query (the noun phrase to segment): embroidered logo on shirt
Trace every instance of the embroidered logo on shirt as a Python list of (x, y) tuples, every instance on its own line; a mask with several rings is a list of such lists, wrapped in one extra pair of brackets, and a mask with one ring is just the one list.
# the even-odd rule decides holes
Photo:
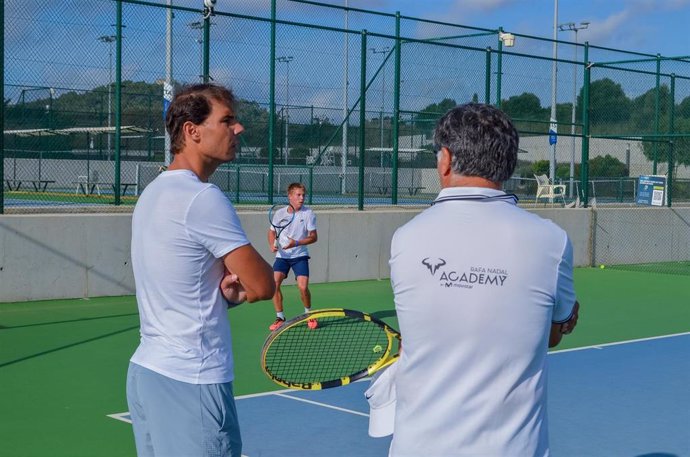
[(442, 266), (446, 265), (446, 261), (441, 258), (437, 258), (431, 259), (428, 257), (422, 260), (421, 263), (427, 267), (431, 273), (432, 276), (434, 276), (437, 270)]
[(447, 265), (446, 259), (438, 258), (434, 258), (428, 257), (421, 260), (421, 264), (427, 268), (434, 278), (437, 271), (442, 271), (438, 279), (440, 287), (449, 288), (462, 288), (471, 289), (476, 286), (490, 286), (503, 287), (509, 275), (506, 268), (477, 266), (473, 266), (462, 271), (446, 268), (440, 268)]

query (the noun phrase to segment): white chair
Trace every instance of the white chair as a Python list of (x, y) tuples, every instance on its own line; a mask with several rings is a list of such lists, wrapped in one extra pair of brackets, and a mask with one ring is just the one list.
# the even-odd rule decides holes
[(537, 190), (535, 200), (538, 203), (540, 199), (547, 198), (552, 205), (556, 199), (560, 198), (565, 206), (565, 197), (566, 185), (562, 184), (552, 184), (548, 177), (545, 175), (534, 175), (537, 182)]

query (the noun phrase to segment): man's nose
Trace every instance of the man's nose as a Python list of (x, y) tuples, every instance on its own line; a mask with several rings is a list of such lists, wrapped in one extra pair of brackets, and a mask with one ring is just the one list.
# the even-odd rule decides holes
[(234, 124), (234, 128), (233, 131), (235, 135), (239, 135), (244, 132), (245, 129), (241, 123), (238, 122)]

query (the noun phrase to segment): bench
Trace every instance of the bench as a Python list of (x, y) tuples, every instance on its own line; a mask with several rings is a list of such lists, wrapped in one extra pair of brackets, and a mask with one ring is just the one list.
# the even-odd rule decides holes
[(405, 188), (407, 188), (410, 195), (416, 195), (422, 190), (426, 188), (423, 186), (409, 186)]
[(35, 191), (38, 192), (46, 192), (48, 184), (52, 184), (56, 182), (55, 180), (32, 180), (28, 179), (24, 180), (10, 179), (5, 180), (7, 186), (10, 191), (20, 191), (21, 187), (24, 182), (28, 182), (32, 184)]
[[(85, 195), (92, 195), (95, 193), (100, 196), (101, 192), (100, 185), (106, 185), (110, 186), (113, 190), (113, 195), (116, 190), (116, 184), (112, 183), (90, 182), (92, 183), (81, 181), (75, 181), (72, 183), (76, 185), (75, 193), (81, 193)], [(120, 195), (126, 195), (127, 191), (130, 187), (135, 188), (137, 183), (125, 182), (121, 182), (120, 185), (122, 191)]]
[[(406, 189), (408, 192), (410, 196), (415, 195), (416, 195), (422, 190), (426, 188), (423, 186), (400, 186), (399, 189)], [(390, 188), (390, 186), (374, 186), (381, 195), (387, 195)]]

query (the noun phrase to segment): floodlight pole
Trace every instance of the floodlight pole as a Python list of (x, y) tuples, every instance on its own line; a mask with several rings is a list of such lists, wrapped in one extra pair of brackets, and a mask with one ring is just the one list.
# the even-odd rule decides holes
[(349, 26), (349, 19), (348, 0), (344, 0), (345, 4), (344, 20), (345, 30), (344, 55), (343, 111), (344, 120), (342, 127), (341, 158), (341, 173), (342, 177), (341, 182), (341, 194), (346, 195), (347, 165), (348, 132), (349, 116), (348, 118), (349, 107), (348, 100), (349, 78), (348, 63), (349, 65), (349, 34), (348, 30)]
[(552, 53), (552, 83), (550, 123), (549, 133), (550, 138), (553, 136), (553, 141), (550, 140), (551, 149), (549, 175), (552, 183), (555, 183), (556, 172), (557, 130), (557, 111), (556, 106), (557, 100), (557, 50), (558, 46), (557, 42), (558, 20), (558, 0), (554, 0), (553, 40), (552, 44), (553, 48)]
[[(577, 64), (573, 64), (573, 100), (571, 114), (571, 137), (572, 145), (570, 166), (569, 175), (569, 197), (572, 198), (574, 193), (575, 156), (576, 155), (575, 138), (575, 133), (577, 90)], [(578, 31), (580, 30), (587, 29), (590, 23), (585, 21), (577, 25), (572, 22), (561, 24), (559, 26), (560, 31), (573, 31), (575, 34), (574, 61), (577, 62), (578, 58)]]
[[(381, 150), (380, 155), (380, 167), (383, 168), (383, 146), (384, 142), (383, 119), (383, 112), (385, 104), (385, 74), (386, 76), (385, 57), (382, 70), (382, 79), (381, 100), (380, 119), (379, 117), (380, 125), (380, 146)], [(387, 54), (391, 51), (389, 47), (382, 48), (370, 48), (373, 54)]]
[(204, 23), (200, 21), (195, 21), (188, 24), (189, 27), (193, 30), (199, 30), (199, 36), (195, 40), (198, 45), (199, 43), (199, 78), (200, 82), (203, 82), (204, 76), (204, 53), (203, 46), (204, 42), (203, 37)]
[[(99, 37), (98, 40), (105, 43), (109, 44), (109, 72), (108, 95), (108, 102), (107, 125), (110, 130), (110, 126), (111, 128), (112, 99), (111, 93), (112, 89), (112, 74), (113, 70), (112, 57), (113, 57), (112, 46), (113, 42), (115, 42), (117, 37), (114, 35), (105, 35)], [(110, 160), (111, 152), (111, 134), (109, 129), (107, 135), (107, 140), (108, 160)]]
[[(166, 111), (174, 96), (174, 90), (172, 82), (173, 75), (172, 60), (172, 52), (173, 40), (172, 27), (173, 19), (172, 0), (167, 0), (166, 21), (166, 68), (163, 94), (164, 92), (164, 117)], [(164, 125), (164, 135), (165, 139), (164, 150), (164, 165), (167, 167), (172, 162), (171, 143), (171, 138), (167, 130)]]
[(289, 146), (289, 137), (288, 133), (289, 119), (289, 65), (292, 60), (294, 60), (293, 56), (281, 56), (275, 59), (282, 63), (286, 63), (286, 101), (284, 113), (285, 121), (285, 128), (284, 149), (285, 147), (284, 156), (284, 164), (288, 166)]

